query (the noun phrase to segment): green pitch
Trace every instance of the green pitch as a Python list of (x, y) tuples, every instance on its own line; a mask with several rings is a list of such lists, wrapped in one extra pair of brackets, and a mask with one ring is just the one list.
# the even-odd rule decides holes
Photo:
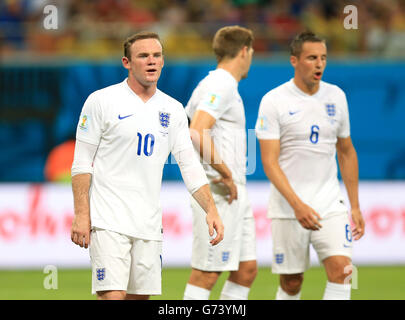
[[(35, 299), (42, 300), (64, 300), (95, 299), (95, 296), (91, 295), (91, 270), (68, 270), (60, 269), (57, 273), (57, 289), (44, 289), (44, 282), (51, 283), (46, 281), (47, 275), (40, 270), (28, 271), (0, 271), (0, 300), (12, 300), (16, 299), (27, 300)], [(405, 266), (368, 267), (359, 266), (357, 276), (357, 289), (352, 289), (352, 300), (405, 300)], [(151, 299), (164, 300), (182, 300), (184, 288), (189, 276), (190, 269), (184, 268), (168, 268), (163, 270), (162, 295)], [(274, 300), (278, 282), (278, 277), (272, 274), (268, 267), (262, 267), (259, 271), (250, 293), (249, 299), (264, 300)], [(313, 267), (306, 272), (302, 292), (302, 299), (309, 300), (318, 300), (322, 298), (326, 280), (325, 271), (319, 267)], [(211, 299), (218, 299), (222, 285), (226, 279), (228, 273), (223, 273), (211, 294)]]

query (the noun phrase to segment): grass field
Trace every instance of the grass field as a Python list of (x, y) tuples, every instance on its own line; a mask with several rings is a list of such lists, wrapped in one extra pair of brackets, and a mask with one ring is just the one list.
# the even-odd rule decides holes
[[(91, 294), (91, 270), (73, 270), (59, 269), (57, 275), (58, 289), (44, 289), (44, 282), (46, 275), (41, 270), (25, 271), (0, 271), (0, 300), (7, 300), (83, 300), (96, 299)], [(352, 300), (405, 300), (405, 266), (368, 267), (358, 266), (357, 289), (352, 289)], [(162, 296), (151, 297), (155, 300), (182, 300), (184, 288), (189, 276), (190, 269), (184, 268), (168, 268), (163, 270)], [(258, 275), (251, 289), (249, 299), (260, 300), (274, 300), (278, 282), (278, 277), (272, 274), (268, 267), (259, 269)], [(323, 269), (319, 267), (313, 267), (306, 272), (302, 293), (302, 299), (309, 300), (318, 300), (322, 298), (326, 281), (326, 277)], [(228, 273), (223, 273), (211, 294), (211, 299), (218, 299), (222, 285), (226, 279)]]

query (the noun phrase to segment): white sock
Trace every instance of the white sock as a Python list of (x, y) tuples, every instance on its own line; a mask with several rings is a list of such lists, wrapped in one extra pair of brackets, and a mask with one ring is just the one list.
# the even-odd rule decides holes
[(224, 285), (222, 291), (221, 290), (220, 300), (247, 300), (250, 289), (249, 287), (246, 287), (233, 282), (227, 280)]
[(209, 300), (210, 290), (193, 285), (187, 283), (184, 294), (183, 300)]
[(332, 283), (328, 281), (326, 287), (323, 298), (323, 300), (350, 300), (351, 294), (351, 284), (344, 284)]
[(295, 295), (290, 295), (284, 291), (281, 287), (280, 285), (278, 288), (278, 290), (276, 296), (276, 300), (300, 300), (301, 292), (301, 291), (299, 292)]

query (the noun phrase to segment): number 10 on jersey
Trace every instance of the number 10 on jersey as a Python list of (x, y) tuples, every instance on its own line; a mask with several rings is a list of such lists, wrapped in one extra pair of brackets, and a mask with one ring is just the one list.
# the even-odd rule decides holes
[(153, 152), (154, 145), (155, 139), (153, 134), (146, 134), (143, 140), (142, 134), (138, 132), (137, 134), (138, 138), (138, 144), (137, 155), (140, 156), (142, 152), (142, 143), (143, 145), (143, 153), (147, 156), (151, 156)]
[(318, 142), (319, 132), (319, 126), (317, 125), (312, 125), (311, 129), (311, 133), (309, 138), (311, 142), (311, 143), (316, 144)]

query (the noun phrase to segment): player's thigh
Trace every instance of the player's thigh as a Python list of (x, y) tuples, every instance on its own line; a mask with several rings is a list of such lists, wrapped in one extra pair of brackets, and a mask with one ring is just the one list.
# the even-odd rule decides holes
[(131, 266), (127, 292), (130, 295), (137, 295), (141, 296), (154, 295), (161, 295), (161, 283), (162, 261), (162, 241), (146, 240), (134, 238), (131, 253)]
[(218, 245), (212, 246), (210, 243), (210, 238), (208, 232), (208, 227), (205, 220), (206, 214), (196, 201), (192, 197), (191, 204), (193, 219), (193, 232), (192, 255), (191, 267), (205, 271), (226, 271), (237, 270), (239, 262), (241, 239), (241, 222), (238, 223), (238, 200), (234, 201), (229, 205), (226, 198), (214, 193), (213, 195), (216, 206), (225, 228), (224, 239)]
[(142, 295), (130, 294), (126, 294), (125, 300), (149, 300), (150, 296), (148, 295)]
[(335, 256), (330, 256), (322, 261), (326, 271), (327, 277), (329, 282), (339, 283), (343, 283), (350, 281), (353, 269), (353, 266), (350, 258), (346, 256), (342, 256), (334, 255)]
[(320, 261), (323, 261), (327, 258), (333, 256), (343, 256), (351, 259), (352, 255), (352, 236), (350, 222), (348, 213), (338, 213), (326, 218), (322, 220), (322, 227), (320, 230), (312, 232), (311, 237), (311, 242), (317, 254)]
[(231, 271), (228, 278), (229, 281), (233, 282), (246, 287), (251, 287), (252, 284), (256, 277), (257, 273), (257, 261), (255, 260), (250, 260), (246, 261), (242, 261), (239, 263), (239, 267), (237, 271)]
[(271, 225), (272, 231), (273, 251), (272, 272), (278, 274), (298, 274), (302, 273), (310, 267), (310, 253), (309, 249), (310, 231), (303, 228), (296, 219), (272, 219)]
[(131, 261), (130, 253), (132, 245), (132, 242), (130, 238), (124, 235), (112, 231), (96, 228), (91, 231), (91, 239), (89, 252), (91, 261), (92, 271), (92, 293), (94, 294), (98, 291), (126, 291), (129, 277)]
[(205, 271), (193, 268), (192, 269), (188, 283), (208, 290), (211, 290), (217, 281), (219, 277), (221, 274), (221, 272), (209, 271)]
[(109, 291), (97, 291), (97, 299), (100, 300), (125, 300), (126, 298), (126, 291), (122, 290), (113, 290)]
[(246, 261), (251, 261), (256, 260), (256, 226), (252, 208), (249, 200), (247, 195), (247, 191), (245, 186), (238, 188), (240, 200), (239, 209), (243, 218), (241, 219), (242, 227), (241, 225), (242, 231), (241, 245), (240, 260), (241, 262)]

